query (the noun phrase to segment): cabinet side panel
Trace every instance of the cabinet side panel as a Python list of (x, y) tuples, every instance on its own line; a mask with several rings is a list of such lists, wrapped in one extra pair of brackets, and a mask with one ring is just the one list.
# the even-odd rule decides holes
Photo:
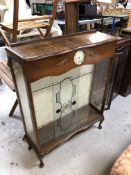
[(24, 77), (21, 65), (20, 64), (13, 61), (13, 66), (16, 82), (18, 90), (20, 100), (23, 112), (25, 122), (27, 133), (31, 139), (32, 141), (36, 143), (34, 134), (32, 121), (31, 116), (30, 108), (29, 107), (28, 98), (27, 94), (26, 87), (24, 79)]

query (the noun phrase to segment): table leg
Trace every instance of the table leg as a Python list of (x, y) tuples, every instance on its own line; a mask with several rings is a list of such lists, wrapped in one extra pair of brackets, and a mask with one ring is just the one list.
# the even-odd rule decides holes
[(90, 30), (90, 23), (85, 25), (87, 26), (87, 30)]
[(101, 33), (103, 30), (103, 16), (101, 19)]
[(124, 21), (122, 17), (120, 19), (120, 23), (119, 34), (121, 34), (121, 30), (123, 26), (123, 23)]
[(115, 17), (113, 17), (112, 27), (111, 31), (112, 33), (115, 29)]

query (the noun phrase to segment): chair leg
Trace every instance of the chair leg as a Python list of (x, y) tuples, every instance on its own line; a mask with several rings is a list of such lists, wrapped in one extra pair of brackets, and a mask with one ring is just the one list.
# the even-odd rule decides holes
[(18, 100), (16, 99), (12, 108), (9, 114), (10, 117), (12, 117), (16, 108), (18, 104)]
[(0, 79), (0, 85), (2, 85), (3, 84), (1, 78)]

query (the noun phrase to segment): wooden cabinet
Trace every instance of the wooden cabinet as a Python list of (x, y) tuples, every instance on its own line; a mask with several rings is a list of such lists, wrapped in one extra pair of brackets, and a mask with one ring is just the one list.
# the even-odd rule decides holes
[[(25, 137), (29, 145), (34, 148), (40, 160), (40, 167), (43, 167), (42, 156), (43, 156), (54, 148), (68, 139), (77, 133), (89, 127), (98, 121), (100, 121), (99, 128), (101, 128), (101, 124), (104, 119), (103, 113), (112, 69), (112, 65), (116, 47), (116, 38), (112, 36), (98, 32), (84, 32), (65, 36), (31, 42), (15, 45), (11, 48), (7, 48), (7, 53), (12, 73), (14, 79), (24, 124), (25, 130)], [(96, 66), (106, 60), (108, 64), (103, 73), (98, 76), (97, 72), (101, 72), (101, 66)]]

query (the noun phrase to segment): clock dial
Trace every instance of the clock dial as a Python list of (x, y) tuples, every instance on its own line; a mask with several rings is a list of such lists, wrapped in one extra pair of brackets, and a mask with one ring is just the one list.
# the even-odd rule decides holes
[(85, 54), (83, 50), (80, 50), (76, 52), (74, 56), (74, 60), (75, 64), (79, 65), (83, 63), (85, 56)]

